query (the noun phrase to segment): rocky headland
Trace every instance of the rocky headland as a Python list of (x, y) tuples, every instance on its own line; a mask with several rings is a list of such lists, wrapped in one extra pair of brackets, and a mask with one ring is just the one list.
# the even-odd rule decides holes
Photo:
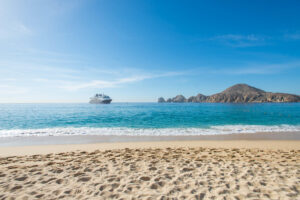
[(214, 103), (253, 103), (276, 102), (300, 102), (300, 96), (298, 95), (282, 93), (277, 93), (267, 92), (257, 88), (250, 86), (246, 84), (237, 84), (219, 93), (208, 96), (201, 94), (196, 95), (198, 96), (193, 96), (186, 98), (182, 95), (178, 95), (173, 98), (169, 98), (166, 100), (161, 96), (158, 100), (159, 103), (181, 103), (190, 102), (199, 103), (203, 102)]

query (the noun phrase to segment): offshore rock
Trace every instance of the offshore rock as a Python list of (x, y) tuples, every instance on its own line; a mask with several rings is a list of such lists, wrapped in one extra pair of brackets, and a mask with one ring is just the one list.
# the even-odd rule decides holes
[(169, 97), (166, 102), (171, 103), (172, 101), (171, 97), (170, 99)]
[(161, 103), (165, 103), (166, 102), (164, 98), (163, 97), (159, 97), (161, 98), (158, 98), (158, 102)]

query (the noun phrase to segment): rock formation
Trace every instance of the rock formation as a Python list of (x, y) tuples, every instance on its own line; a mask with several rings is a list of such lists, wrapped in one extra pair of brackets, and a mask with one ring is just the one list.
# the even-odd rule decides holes
[(164, 98), (162, 97), (161, 96), (158, 100), (159, 103), (165, 103), (166, 102)]
[(172, 102), (178, 103), (182, 103), (187, 101), (187, 99), (182, 95), (177, 95), (176, 97), (172, 98)]
[[(198, 103), (202, 102), (219, 103), (253, 103), (258, 102), (256, 103), (271, 102), (300, 102), (300, 96), (291, 94), (279, 93), (266, 92), (260, 89), (250, 86), (246, 84), (236, 84), (220, 93), (214, 94), (210, 96), (206, 96), (202, 94), (198, 94), (197, 96), (192, 96), (187, 99), (182, 95), (178, 95), (173, 98), (169, 98), (166, 102), (182, 103), (183, 102), (193, 102)], [(159, 97), (159, 102), (165, 102), (163, 100)]]
[(202, 94), (198, 94), (197, 96), (192, 96), (188, 98), (188, 102), (206, 102), (207, 98), (208, 97)]

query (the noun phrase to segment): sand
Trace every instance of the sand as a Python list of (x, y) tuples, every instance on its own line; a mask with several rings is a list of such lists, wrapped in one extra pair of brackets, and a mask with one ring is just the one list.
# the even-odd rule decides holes
[(300, 141), (185, 141), (183, 142), (149, 142), (70, 145), (55, 145), (16, 147), (1, 147), (0, 168), (0, 199), (57, 199), (61, 198), (70, 199), (167, 199), (171, 198), (178, 199), (300, 199)]
[(15, 137), (0, 137), (0, 147), (19, 146), (34, 146), (41, 145), (74, 144), (84, 144), (107, 143), (112, 143), (119, 142), (117, 143), (131, 142), (168, 141), (204, 141), (219, 140), (223, 141), (238, 140), (277, 140), (300, 140), (300, 134), (299, 130), (294, 132), (268, 132), (246, 133), (239, 133), (215, 135), (179, 136), (131, 136), (123, 135), (125, 136), (113, 135), (78, 135), (56, 136), (37, 136)]

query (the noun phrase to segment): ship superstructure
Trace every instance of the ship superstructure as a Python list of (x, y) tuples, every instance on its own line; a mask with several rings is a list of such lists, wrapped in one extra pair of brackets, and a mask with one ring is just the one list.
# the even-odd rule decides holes
[(110, 104), (112, 100), (110, 97), (104, 94), (95, 94), (95, 96), (90, 98), (90, 102), (88, 103), (95, 104)]

